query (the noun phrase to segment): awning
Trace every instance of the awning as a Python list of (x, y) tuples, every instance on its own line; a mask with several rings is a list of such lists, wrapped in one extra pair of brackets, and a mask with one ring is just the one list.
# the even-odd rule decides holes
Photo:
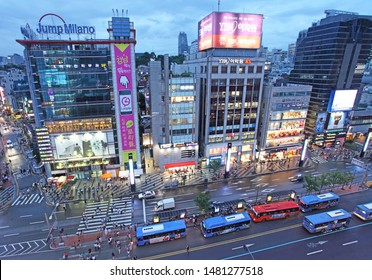
[(112, 178), (112, 174), (110, 173), (104, 173), (106, 174), (102, 174), (101, 177), (103, 179), (105, 179)]
[(164, 168), (166, 169), (179, 167), (194, 166), (197, 164), (193, 161), (190, 162), (182, 162), (176, 163), (164, 164)]

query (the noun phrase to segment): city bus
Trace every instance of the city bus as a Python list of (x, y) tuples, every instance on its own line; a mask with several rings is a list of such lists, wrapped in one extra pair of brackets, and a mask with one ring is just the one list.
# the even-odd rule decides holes
[(136, 232), (137, 246), (141, 246), (158, 243), (172, 240), (181, 238), (186, 236), (186, 225), (183, 219), (173, 221), (150, 225), (141, 227), (137, 227)]
[(309, 212), (316, 209), (323, 209), (331, 207), (335, 207), (339, 202), (339, 196), (331, 192), (328, 193), (327, 193), (316, 195), (310, 195), (301, 197), (299, 201), (300, 210), (303, 212)]
[(299, 206), (296, 202), (292, 201), (282, 201), (284, 202), (279, 202), (254, 206), (250, 208), (249, 214), (254, 222), (259, 222), (273, 220), (282, 219), (293, 216), (298, 215), (300, 211)]
[(315, 233), (320, 232), (324, 233), (332, 230), (341, 229), (348, 226), (351, 220), (351, 214), (346, 211), (342, 209), (337, 210), (310, 215), (303, 218), (303, 222), (302, 223), (304, 228), (308, 230), (311, 233)]
[(243, 230), (249, 228), (251, 223), (251, 219), (246, 212), (242, 212), (236, 214), (225, 216), (218, 216), (205, 219), (200, 225), (202, 234), (205, 238), (224, 234), (235, 231)]
[(372, 202), (370, 203), (357, 205), (352, 213), (356, 216), (361, 219), (365, 221), (370, 220), (372, 219)]

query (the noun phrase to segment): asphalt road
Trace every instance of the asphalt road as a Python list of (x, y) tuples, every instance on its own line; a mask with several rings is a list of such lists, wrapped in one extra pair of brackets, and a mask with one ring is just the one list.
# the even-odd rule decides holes
[[(324, 234), (309, 234), (302, 226), (301, 222), (304, 215), (300, 213), (299, 217), (282, 220), (261, 223), (254, 223), (250, 229), (206, 239), (201, 236), (200, 229), (188, 228), (186, 238), (165, 244), (163, 243), (137, 248), (135, 252), (139, 258), (150, 259), (206, 259), (210, 260), (225, 259), (297, 260), (318, 259), (330, 260), (337, 259), (372, 259), (370, 232), (372, 231), (372, 222), (364, 222), (354, 217), (348, 229)], [(342, 208), (348, 211), (352, 211), (355, 205), (372, 201), (372, 190), (361, 193), (346, 195), (342, 197), (338, 208)], [(190, 255), (185, 253), (186, 244), (190, 244)], [(245, 249), (246, 244), (249, 250)], [(313, 211), (316, 213), (321, 211)]]

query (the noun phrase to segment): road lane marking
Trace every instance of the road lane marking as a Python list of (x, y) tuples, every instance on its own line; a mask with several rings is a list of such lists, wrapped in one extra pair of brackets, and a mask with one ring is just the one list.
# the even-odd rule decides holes
[(25, 215), (19, 217), (21, 218), (32, 217), (34, 215), (29, 214), (31, 215)]
[(7, 237), (19, 235), (19, 233), (13, 233), (15, 234), (9, 234), (3, 236), (6, 237)]
[(324, 251), (322, 250), (316, 250), (318, 251), (314, 251), (306, 254), (309, 256), (310, 255), (316, 254)]
[(232, 248), (232, 250), (243, 249), (243, 246), (239, 246), (239, 247)]
[(9, 228), (9, 226), (3, 226), (1, 227), (0, 228), (0, 229)]
[(273, 181), (280, 181), (280, 179), (278, 178), (274, 179), (271, 180)]
[(32, 224), (37, 224), (44, 223), (44, 221), (38, 221), (34, 222), (30, 222), (29, 224), (31, 225)]
[(353, 244), (358, 243), (358, 240), (353, 241), (349, 242), (343, 244), (341, 245), (345, 246)]
[(228, 193), (224, 193), (221, 195), (225, 196), (228, 195), (232, 195), (234, 193), (230, 192)]

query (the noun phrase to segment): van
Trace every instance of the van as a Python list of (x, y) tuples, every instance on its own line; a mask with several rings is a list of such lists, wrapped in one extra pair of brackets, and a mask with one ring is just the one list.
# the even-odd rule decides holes
[(166, 199), (159, 200), (155, 206), (155, 211), (161, 211), (170, 209), (175, 208), (175, 202), (174, 198), (166, 198)]

